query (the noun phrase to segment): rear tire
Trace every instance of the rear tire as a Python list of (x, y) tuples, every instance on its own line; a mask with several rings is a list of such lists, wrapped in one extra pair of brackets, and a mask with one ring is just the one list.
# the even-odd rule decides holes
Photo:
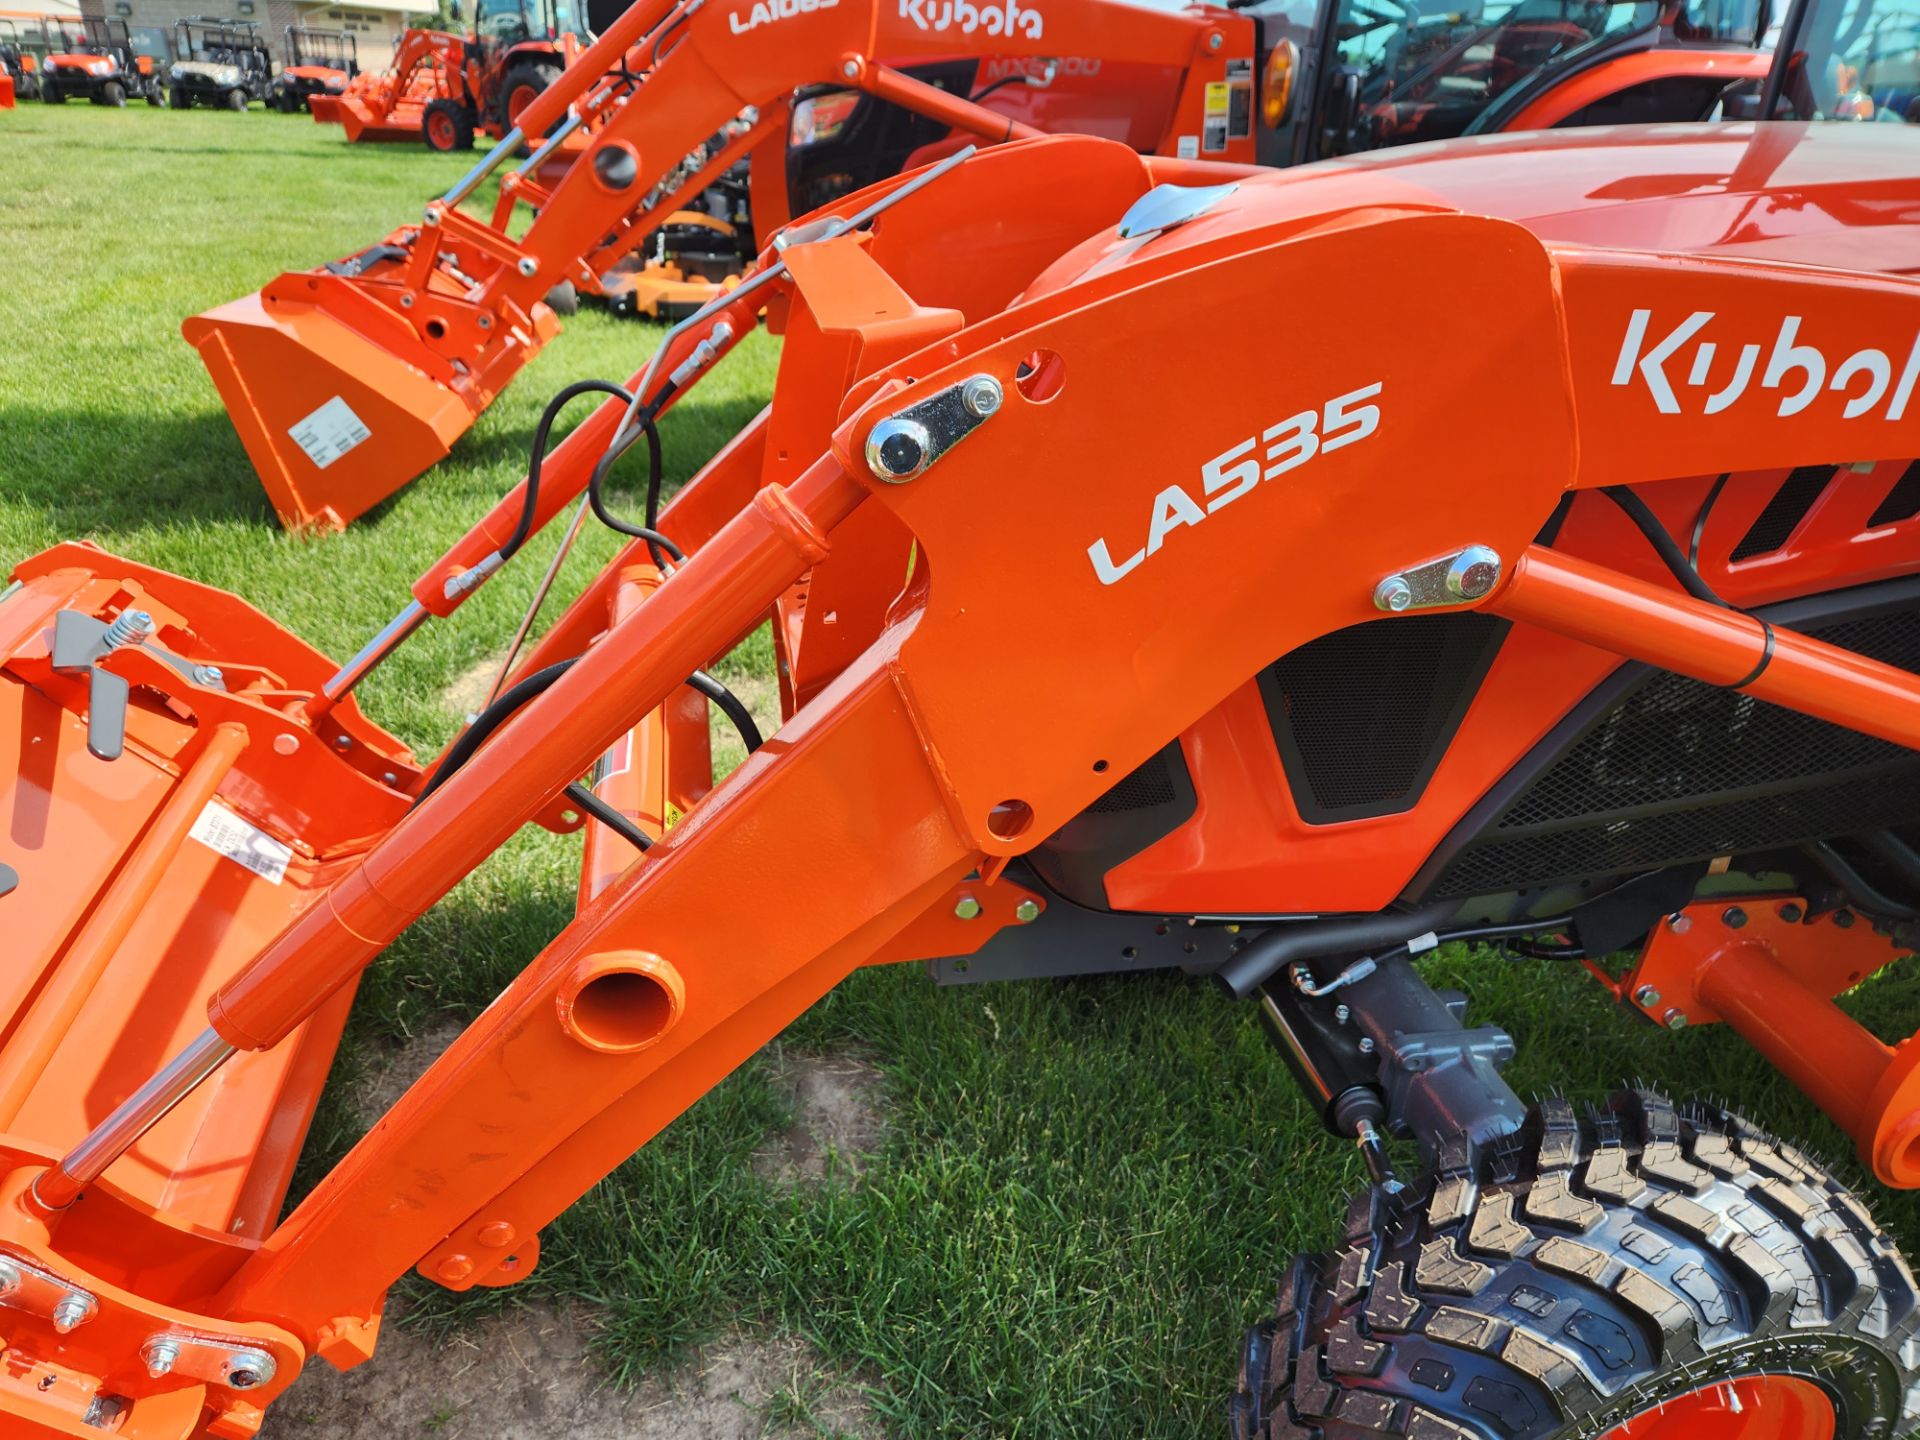
[(436, 151), (445, 152), (472, 149), (474, 142), (473, 118), (462, 103), (446, 99), (436, 99), (428, 104), (422, 118), (422, 133), (427, 145)]
[(101, 88), (101, 103), (113, 108), (124, 108), (126, 101), (126, 93), (124, 88), (118, 81), (108, 81)]
[(168, 107), (175, 110), (185, 110), (191, 108), (191, 98), (182, 88), (174, 87), (168, 93)]
[(1535, 1108), (1526, 1131), (1470, 1171), (1462, 1145), (1441, 1172), (1396, 1197), (1362, 1197), (1337, 1254), (1297, 1260), (1274, 1317), (1249, 1334), (1230, 1418), (1234, 1440), (1555, 1440), (1608, 1435), (1623, 1423), (1667, 1407), (1719, 1403), (1725, 1381), (1806, 1385), (1822, 1414), (1830, 1401), (1840, 1436), (1884, 1440), (1908, 1434), (1920, 1410), (1915, 1277), (1860, 1203), (1811, 1161), (1723, 1110), (1702, 1106), (1680, 1111), (1659, 1096), (1637, 1092), (1582, 1120), (1566, 1101)]
[(236, 89), (228, 92), (225, 99), (226, 107), (233, 111), (240, 112), (246, 111), (249, 107), (249, 98), (245, 91)]
[(165, 103), (161, 90), (155, 85), (148, 88), (145, 92), (144, 98), (150, 107), (159, 108)]
[(42, 89), (42, 99), (45, 104), (64, 104), (67, 98), (64, 92), (58, 85), (43, 82)]
[(564, 317), (576, 314), (579, 307), (577, 287), (570, 281), (563, 280), (551, 288), (544, 298), (544, 303), (556, 314)]
[(512, 128), (519, 113), (529, 103), (559, 78), (562, 70), (557, 64), (544, 60), (525, 59), (515, 63), (508, 69), (501, 88), (498, 119), (502, 134)]

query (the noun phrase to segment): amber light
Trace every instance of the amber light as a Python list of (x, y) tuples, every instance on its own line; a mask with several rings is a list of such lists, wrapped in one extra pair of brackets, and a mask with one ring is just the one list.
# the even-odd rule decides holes
[(1266, 62), (1263, 89), (1263, 116), (1268, 127), (1276, 128), (1285, 123), (1290, 110), (1291, 93), (1298, 60), (1297, 49), (1292, 41), (1283, 38), (1274, 45)]

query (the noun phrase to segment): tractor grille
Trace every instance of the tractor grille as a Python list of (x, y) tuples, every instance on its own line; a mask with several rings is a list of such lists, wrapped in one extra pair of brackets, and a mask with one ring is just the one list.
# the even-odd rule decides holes
[(1774, 495), (1730, 553), (1729, 560), (1734, 563), (1782, 549), (1836, 475), (1838, 466), (1809, 466), (1795, 469), (1784, 479)]
[(1178, 796), (1169, 755), (1163, 751), (1151, 757), (1137, 769), (1123, 778), (1088, 807), (1090, 813), (1103, 814), (1121, 813), (1173, 804)]
[[(1665, 673), (1654, 673), (1613, 703), (1449, 862), (1430, 892), (1443, 898), (1496, 894), (1551, 882), (1625, 873), (1912, 822), (1920, 812), (1920, 754), (1726, 689)], [(1806, 634), (1920, 673), (1920, 610), (1903, 610), (1806, 626)]]
[(1868, 521), (1867, 529), (1873, 529), (1910, 519), (1920, 514), (1920, 460), (1909, 466), (1883, 499)]
[(1388, 623), (1365, 623), (1323, 635), (1282, 658), (1261, 675), (1261, 689), (1298, 809), (1309, 822), (1322, 823), (1402, 811), (1416, 803), (1508, 628), (1504, 620), (1472, 612), (1403, 616)]

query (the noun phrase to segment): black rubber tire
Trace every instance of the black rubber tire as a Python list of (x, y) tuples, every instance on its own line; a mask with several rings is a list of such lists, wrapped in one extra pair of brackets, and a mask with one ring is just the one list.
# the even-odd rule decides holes
[(169, 90), (167, 100), (168, 108), (176, 110), (185, 110), (191, 108), (191, 98), (185, 90), (179, 87), (174, 87)]
[(544, 298), (544, 302), (556, 314), (564, 317), (576, 314), (579, 307), (578, 291), (573, 281), (564, 280), (559, 282), (549, 290)]
[(124, 108), (126, 101), (125, 87), (116, 81), (108, 81), (101, 88), (99, 94), (100, 103), (112, 108)]
[(48, 83), (42, 83), (42, 99), (44, 103), (53, 104), (64, 104), (67, 98), (64, 92), (59, 86)]
[(236, 112), (245, 112), (249, 107), (249, 98), (244, 90), (234, 89), (226, 93), (225, 102), (227, 108)]
[(517, 61), (506, 71), (497, 100), (497, 121), (503, 134), (513, 126), (508, 114), (510, 99), (518, 89), (528, 86), (541, 93), (559, 79), (562, 68), (555, 62), (528, 58)]
[(1602, 1436), (1625, 1420), (1714, 1381), (1761, 1374), (1807, 1378), (1834, 1400), (1845, 1440), (1897, 1440), (1920, 1418), (1917, 1285), (1904, 1259), (1855, 1198), (1802, 1154), (1716, 1107), (1676, 1108), (1660, 1096), (1638, 1091), (1583, 1119), (1562, 1100), (1537, 1106), (1526, 1131), (1471, 1172), (1460, 1144), (1440, 1172), (1392, 1198), (1375, 1193), (1355, 1202), (1342, 1248), (1331, 1256), (1302, 1257), (1282, 1288), (1275, 1318), (1250, 1331), (1229, 1416), (1234, 1440), (1551, 1440)]
[[(443, 152), (470, 150), (474, 144), (474, 126), (471, 114), (463, 103), (447, 99), (436, 99), (428, 104), (422, 116), (422, 136), (429, 148)], [(442, 139), (435, 138), (438, 131)], [(441, 143), (443, 138), (451, 143)]]
[(151, 107), (159, 108), (165, 104), (163, 93), (156, 83), (147, 87), (144, 92), (146, 103)]

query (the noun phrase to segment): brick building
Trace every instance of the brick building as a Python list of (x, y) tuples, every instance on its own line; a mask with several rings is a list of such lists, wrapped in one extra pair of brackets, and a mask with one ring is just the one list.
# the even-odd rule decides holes
[(81, 14), (123, 18), (134, 31), (171, 39), (173, 22), (182, 17), (201, 15), (257, 22), (277, 60), (281, 58), (284, 27), (290, 24), (346, 31), (355, 36), (362, 68), (378, 70), (387, 65), (394, 40), (409, 26), (435, 27), (439, 10), (436, 0), (379, 0), (375, 3), (330, 3), (326, 0), (77, 0)]

